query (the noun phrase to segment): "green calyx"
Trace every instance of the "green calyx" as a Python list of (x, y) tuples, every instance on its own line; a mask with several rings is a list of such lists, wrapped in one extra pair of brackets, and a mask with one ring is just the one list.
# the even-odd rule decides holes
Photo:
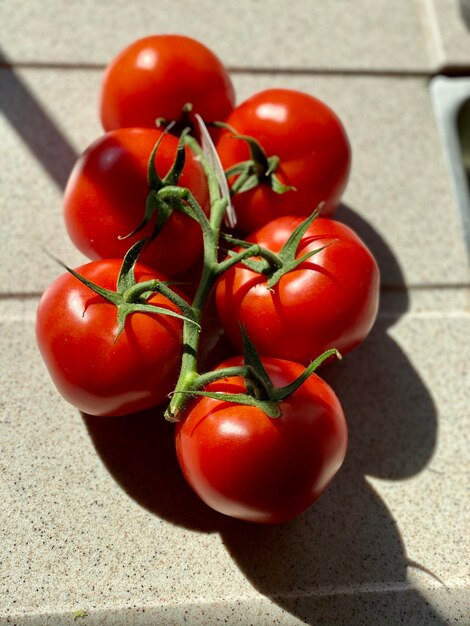
[(277, 155), (268, 156), (259, 142), (253, 137), (236, 133), (238, 132), (226, 123), (218, 122), (214, 125), (229, 131), (234, 139), (245, 141), (249, 148), (251, 158), (232, 167), (225, 171), (227, 178), (236, 177), (231, 186), (231, 195), (239, 194), (250, 190), (261, 184), (266, 185), (279, 195), (295, 189), (295, 187), (283, 184), (275, 174), (280, 164), (280, 159)]
[[(277, 418), (282, 417), (281, 402), (297, 390), (325, 360), (334, 357), (341, 359), (340, 353), (335, 349), (327, 350), (313, 361), (309, 365), (298, 378), (288, 385), (279, 388), (275, 388), (265, 369), (253, 343), (248, 336), (245, 329), (241, 327), (244, 357), (244, 365), (219, 369), (199, 376), (194, 379), (192, 390), (174, 391), (191, 396), (200, 396), (207, 397), (221, 401), (258, 408), (271, 418)], [(202, 387), (222, 379), (240, 375), (244, 380), (246, 393), (226, 393), (214, 391), (204, 391)]]
[[(135, 278), (135, 266), (140, 254), (149, 241), (144, 239), (139, 241), (130, 248), (123, 260), (117, 282), (115, 291), (99, 286), (86, 278), (57, 259), (54, 259), (71, 274), (92, 291), (117, 307), (118, 330), (115, 338), (116, 342), (124, 329), (127, 316), (135, 312), (165, 315), (181, 319), (191, 325), (200, 328), (191, 308), (184, 299), (171, 289), (167, 283), (154, 279), (143, 282), (137, 282)], [(149, 298), (158, 293), (161, 294), (178, 307), (181, 313), (148, 303)]]
[(172, 123), (166, 127), (156, 143), (149, 157), (147, 169), (148, 193), (146, 200), (145, 211), (143, 218), (137, 227), (125, 236), (120, 237), (120, 239), (126, 239), (133, 236), (142, 230), (150, 221), (157, 212), (157, 219), (152, 233), (149, 238), (149, 241), (155, 239), (173, 212), (174, 207), (167, 202), (161, 192), (168, 187), (173, 187), (177, 185), (183, 170), (186, 156), (185, 149), (185, 136), (189, 133), (189, 128), (185, 128), (182, 132), (180, 136), (177, 149), (174, 160), (170, 169), (167, 173), (164, 178), (161, 178), (156, 170), (155, 163), (155, 158), (159, 147), (164, 137), (172, 127)]
[[(327, 244), (298, 257), (297, 254), (302, 238), (315, 219), (319, 216), (321, 207), (319, 207), (294, 230), (280, 251), (275, 253), (258, 245), (234, 238), (230, 236), (225, 236), (225, 241), (242, 248), (242, 252), (229, 251), (229, 258), (225, 263), (228, 268), (239, 262), (243, 262), (248, 268), (256, 272), (267, 276), (267, 286), (270, 290), (278, 283), (282, 276), (292, 271), (309, 259), (334, 243), (335, 239)], [(259, 255), (260, 260), (251, 258)]]

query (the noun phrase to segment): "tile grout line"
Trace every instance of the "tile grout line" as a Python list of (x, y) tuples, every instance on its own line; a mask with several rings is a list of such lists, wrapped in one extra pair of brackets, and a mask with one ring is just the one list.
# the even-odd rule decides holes
[[(326, 76), (350, 78), (400, 78), (405, 80), (422, 79), (431, 79), (437, 75), (456, 76), (470, 76), (470, 63), (466, 66), (438, 65), (434, 68), (409, 70), (388, 68), (370, 69), (363, 68), (299, 67), (268, 66), (264, 67), (236, 66), (227, 66), (227, 70), (232, 74), (237, 75), (249, 74), (254, 75), (277, 75), (281, 74), (289, 76)], [(0, 59), (0, 70), (12, 71), (19, 70), (38, 70), (103, 71), (108, 67), (106, 63), (55, 62), (51, 61), (9, 61)]]
[[(381, 77), (424, 78), (432, 77), (433, 73), (431, 69), (413, 70), (385, 68), (381, 69), (352, 68), (290, 67), (269, 66), (263, 67), (226, 66), (229, 72), (235, 74), (270, 74), (315, 75)], [(19, 69), (48, 70), (69, 70), (100, 71), (106, 69), (107, 63), (94, 63), (38, 61), (9, 61), (0, 59), (0, 69), (12, 70)]]
[[(470, 289), (470, 282), (468, 283), (437, 283), (415, 284), (402, 285), (384, 284), (381, 285), (380, 293), (383, 295), (398, 293), (405, 293), (411, 291), (435, 291), (458, 290), (465, 290)], [(11, 301), (16, 300), (20, 301), (33, 299), (41, 297), (43, 291), (30, 291), (25, 292), (10, 292), (0, 293), (0, 301)]]
[[(198, 606), (203, 607), (218, 606), (222, 604), (236, 603), (237, 605), (249, 602), (263, 602), (273, 600), (301, 599), (315, 597), (322, 598), (366, 594), (401, 593), (413, 592), (421, 588), (446, 590), (445, 592), (467, 590), (466, 585), (458, 578), (450, 588), (448, 581), (446, 585), (421, 585), (408, 581), (370, 582), (346, 585), (326, 585), (290, 592), (276, 593), (268, 597), (258, 593), (252, 596), (240, 597), (228, 595), (219, 599), (208, 599), (204, 597), (187, 599), (180, 602), (172, 601), (162, 604), (142, 604), (141, 606), (117, 605), (94, 607), (89, 609), (94, 616), (110, 614), (124, 611), (129, 612), (140, 611), (143, 607), (148, 611), (160, 611), (163, 607), (167, 609), (181, 606), (190, 607)], [(28, 618), (36, 618), (45, 614), (33, 610), (19, 615), (12, 613), (6, 615), (11, 619)], [(70, 615), (71, 609), (61, 607), (48, 614), (65, 618)]]

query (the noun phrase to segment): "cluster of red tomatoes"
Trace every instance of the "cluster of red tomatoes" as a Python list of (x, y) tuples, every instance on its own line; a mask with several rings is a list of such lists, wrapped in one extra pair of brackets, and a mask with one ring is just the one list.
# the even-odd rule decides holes
[[(246, 520), (271, 523), (289, 520), (310, 506), (338, 471), (346, 452), (347, 428), (340, 404), (331, 388), (307, 366), (324, 352), (335, 348), (343, 355), (361, 343), (373, 325), (378, 306), (379, 272), (372, 254), (350, 228), (331, 218), (346, 185), (350, 167), (350, 147), (344, 128), (334, 111), (313, 96), (284, 88), (261, 91), (237, 106), (230, 76), (218, 58), (202, 44), (182, 35), (159, 35), (139, 40), (120, 53), (106, 69), (101, 91), (101, 118), (105, 133), (82, 154), (71, 174), (64, 197), (65, 221), (71, 240), (92, 262), (63, 274), (46, 291), (37, 310), (38, 344), (54, 382), (65, 398), (85, 413), (106, 416), (127, 414), (157, 406), (172, 396), (180, 409), (166, 413), (179, 419), (175, 431), (177, 456), (187, 481), (207, 504), (222, 513)], [(225, 200), (210, 174), (210, 161), (179, 134), (188, 125), (201, 144), (197, 121), (203, 119), (209, 130), (230, 188), (237, 224), (222, 241), (221, 222), (213, 213)], [(220, 326), (233, 345), (232, 356), (212, 372), (198, 372), (200, 328), (204, 326), (204, 304), (214, 289)], [(178, 285), (182, 273), (200, 285), (192, 302), (184, 284)], [(176, 122), (168, 133), (162, 130), (169, 121)]]

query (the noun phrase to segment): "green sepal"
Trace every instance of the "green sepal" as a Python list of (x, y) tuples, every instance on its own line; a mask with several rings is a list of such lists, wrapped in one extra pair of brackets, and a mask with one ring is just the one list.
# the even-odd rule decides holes
[(202, 396), (226, 402), (248, 406), (255, 407), (261, 410), (270, 418), (278, 418), (282, 415), (281, 410), (277, 403), (275, 402), (263, 400), (259, 400), (247, 394), (227, 394), (220, 392), (213, 392), (191, 390), (187, 391), (176, 391), (172, 393), (181, 393), (190, 396)]
[[(132, 306), (134, 311), (139, 312), (161, 313), (166, 315), (180, 318), (200, 328), (200, 325), (192, 308), (185, 300), (168, 285), (166, 281), (161, 281), (157, 279), (151, 279), (146, 281), (132, 284), (127, 290), (122, 293), (122, 299), (124, 303)], [(180, 314), (173, 311), (150, 304), (147, 304), (146, 300), (156, 293), (160, 293), (182, 311)]]
[(232, 236), (231, 234), (227, 233), (221, 233), (221, 236), (227, 243), (244, 248), (249, 248), (254, 244), (243, 240), (239, 239)]
[(343, 358), (337, 349), (330, 349), (323, 353), (313, 361), (310, 364), (297, 379), (288, 385), (277, 389), (273, 389), (271, 396), (272, 400), (279, 403), (281, 401), (296, 391), (324, 361), (333, 356), (335, 356), (339, 359)]
[(166, 308), (142, 303), (123, 303), (118, 306), (118, 329), (115, 342), (124, 328), (127, 316), (134, 313), (142, 313), (159, 314), (180, 319), (188, 322), (198, 327), (200, 327), (197, 322), (181, 314)]
[(227, 178), (240, 174), (247, 173), (253, 165), (253, 160), (248, 160), (238, 163), (224, 171)]
[(232, 127), (225, 123), (218, 122), (216, 126), (223, 128), (231, 133), (233, 137), (246, 142), (249, 147), (251, 159), (236, 164), (225, 171), (227, 178), (238, 176), (232, 185), (232, 195), (248, 191), (260, 184), (266, 184), (276, 193), (281, 195), (289, 191), (295, 190), (295, 187), (283, 184), (275, 174), (280, 164), (280, 158), (276, 155), (272, 155), (268, 157), (264, 149), (260, 143), (256, 138), (246, 135), (241, 135)]
[(299, 225), (291, 234), (282, 248), (278, 253), (279, 258), (285, 261), (289, 261), (295, 257), (302, 238), (305, 233), (312, 223), (319, 215), (319, 210), (315, 209), (313, 213), (302, 222)]
[(179, 138), (178, 145), (174, 161), (170, 169), (163, 179), (162, 181), (162, 185), (176, 186), (182, 173), (185, 163), (186, 158), (185, 143), (185, 137), (189, 134), (190, 128), (185, 128), (181, 133)]
[(126, 320), (130, 312), (130, 305), (126, 304), (122, 304), (118, 307), (117, 314), (117, 318), (118, 326), (114, 342), (115, 344), (124, 329)]
[(287, 262), (279, 269), (274, 272), (268, 279), (267, 284), (268, 289), (272, 289), (278, 282), (282, 276), (292, 271), (307, 260), (313, 256), (319, 253), (330, 246), (335, 242), (331, 242), (306, 254), (299, 258), (296, 258), (289, 262)]
[(154, 228), (150, 236), (150, 240), (154, 240), (158, 235), (161, 231), (173, 212), (173, 208), (167, 203), (163, 201), (159, 201), (157, 204), (158, 211), (157, 216), (157, 220)]
[[(110, 290), (94, 283), (49, 253), (49, 256), (73, 276), (92, 291), (117, 307), (118, 330), (115, 340), (116, 341), (124, 328), (126, 319), (129, 314), (138, 312), (164, 315), (180, 319), (200, 329), (200, 324), (190, 315), (192, 310), (185, 300), (173, 291), (166, 283), (157, 280), (137, 283), (135, 279), (135, 265), (141, 252), (148, 240), (139, 241), (130, 248), (123, 260), (117, 281), (116, 291)], [(181, 314), (169, 309), (145, 303), (142, 299), (147, 299), (158, 291), (182, 310)], [(135, 300), (131, 297), (135, 291)], [(148, 287), (155, 287), (153, 290)], [(185, 316), (183, 311), (187, 313)]]
[(48, 252), (45, 253), (69, 273), (98, 295), (117, 306), (123, 301), (122, 294), (102, 287), (90, 281), (75, 270), (68, 266), (56, 257)]
[(277, 194), (282, 195), (289, 191), (294, 191), (297, 189), (295, 187), (290, 185), (286, 185), (279, 180), (275, 173), (280, 163), (280, 160), (278, 156), (272, 156), (268, 158), (268, 162), (269, 166), (266, 172), (265, 176), (269, 177), (271, 189)]
[(132, 307), (132, 312), (138, 312), (155, 314), (160, 314), (180, 319), (200, 328), (200, 324), (196, 321), (182, 314), (176, 312), (170, 309), (163, 307), (156, 306), (151, 304), (139, 303), (132, 303), (128, 306)]
[(263, 365), (255, 346), (247, 334), (245, 325), (240, 324), (240, 330), (242, 337), (242, 345), (245, 364), (249, 367), (254, 376), (253, 377), (247, 376), (244, 380), (249, 394), (260, 400), (265, 400), (271, 397), (272, 388), (272, 383)]
[(268, 158), (263, 148), (258, 140), (251, 136), (239, 134), (235, 128), (224, 122), (217, 122), (213, 125), (228, 131), (232, 135), (234, 139), (238, 139), (246, 142), (250, 150), (251, 160), (244, 162), (256, 167), (263, 170), (263, 174), (267, 173), (270, 167)]
[[(116, 306), (117, 306), (118, 330), (115, 340), (115, 342), (124, 328), (126, 319), (129, 314), (137, 312), (155, 314), (159, 314), (177, 318), (190, 323), (199, 328), (201, 327), (195, 320), (167, 308), (139, 302), (125, 302), (123, 292), (108, 290), (90, 281), (74, 270), (62, 264), (64, 268), (91, 290)], [(145, 292), (148, 297), (154, 293)]]
[(265, 175), (266, 176), (271, 176), (277, 169), (279, 165), (280, 161), (279, 157), (277, 156), (272, 156), (267, 158), (268, 169), (266, 170)]
[[(246, 258), (241, 261), (243, 264), (254, 272), (268, 276), (267, 286), (270, 290), (278, 283), (282, 276), (292, 271), (308, 259), (319, 253), (334, 243), (334, 240), (327, 244), (296, 258), (297, 252), (303, 237), (310, 226), (320, 213), (320, 208), (317, 208), (312, 214), (299, 224), (289, 237), (285, 244), (277, 254), (259, 245), (259, 253), (255, 256), (262, 256), (262, 260), (255, 260), (250, 258)], [(233, 237), (229, 235), (224, 235), (224, 238), (227, 242), (245, 249), (251, 248), (254, 244)], [(227, 254), (232, 257), (236, 257), (238, 253), (230, 249)]]
[(264, 274), (262, 275), (268, 274), (272, 268), (268, 261), (264, 259), (261, 260), (245, 259), (242, 263), (251, 270), (259, 274)]
[(155, 156), (162, 141), (164, 137), (169, 131), (169, 127), (166, 127), (163, 131), (152, 150), (147, 164), (147, 179), (150, 190), (157, 191), (162, 187), (162, 180), (158, 174), (156, 170), (155, 163)]
[(258, 174), (249, 174), (245, 176), (242, 174), (232, 186), (231, 193), (232, 196), (238, 193), (243, 193), (255, 188), (259, 185), (260, 181)]
[[(244, 135), (235, 135), (235, 138), (243, 140), (248, 144), (253, 163), (262, 176), (268, 177), (272, 172), (271, 165), (267, 156), (264, 150), (258, 140), (250, 136)], [(279, 158), (278, 161), (279, 164)]]
[[(229, 394), (221, 392), (211, 392), (198, 390), (176, 391), (172, 393), (182, 393), (189, 396), (200, 396), (207, 397), (221, 401), (248, 406), (256, 407), (262, 411), (270, 418), (278, 418), (282, 416), (282, 412), (280, 406), (280, 402), (295, 392), (315, 371), (324, 361), (334, 356), (341, 360), (341, 354), (335, 349), (331, 349), (326, 351), (314, 360), (310, 364), (295, 381), (281, 388), (273, 388), (272, 383), (262, 365), (261, 360), (259, 363), (269, 383), (270, 387), (268, 399), (260, 399), (250, 394), (248, 385), (246, 394), (241, 393)], [(253, 360), (259, 359), (256, 350), (250, 340), (248, 339), (252, 346), (256, 355)], [(258, 367), (251, 364), (251, 368), (255, 370)], [(249, 359), (253, 359), (253, 354), (250, 354)], [(245, 378), (245, 385), (248, 378)], [(247, 349), (251, 351), (251, 346)]]
[(158, 129), (163, 128), (168, 131), (172, 132), (173, 135), (178, 135), (180, 128), (190, 125), (191, 119), (189, 114), (192, 112), (193, 107), (192, 103), (185, 103), (181, 108), (181, 114), (177, 120), (169, 120), (163, 117), (157, 117), (155, 120), (155, 124)]
[(185, 148), (185, 138), (189, 131), (189, 128), (184, 129), (179, 139), (177, 149), (174, 160), (170, 169), (162, 180), (156, 171), (155, 162), (155, 156), (164, 137), (169, 131), (174, 124), (171, 124), (166, 127), (157, 141), (152, 151), (148, 161), (147, 170), (147, 178), (149, 187), (149, 191), (146, 200), (144, 216), (136, 228), (126, 235), (118, 237), (121, 239), (126, 239), (133, 236), (142, 230), (150, 221), (157, 211), (157, 222), (149, 240), (155, 239), (171, 215), (172, 209), (161, 198), (158, 192), (165, 187), (177, 185), (185, 164), (186, 155)]
[[(189, 396), (203, 396), (227, 402), (256, 407), (265, 413), (269, 417), (278, 419), (281, 415), (281, 410), (278, 401), (274, 399), (273, 386), (270, 378), (263, 365), (260, 357), (244, 326), (240, 324), (242, 338), (244, 358), (244, 365), (227, 368), (198, 376), (195, 380), (193, 388), (186, 391), (177, 391), (173, 393), (185, 393)], [(233, 394), (200, 390), (200, 386), (208, 384), (229, 376), (236, 376), (243, 377), (247, 393), (237, 393)]]
[(271, 289), (278, 283), (281, 277), (297, 268), (299, 265), (328, 247), (334, 243), (334, 240), (327, 244), (305, 254), (298, 258), (295, 258), (303, 236), (315, 219), (319, 216), (321, 206), (314, 210), (312, 214), (303, 221), (299, 225), (292, 233), (282, 248), (276, 255), (280, 261), (280, 266), (271, 272), (266, 286)]
[[(229, 234), (224, 234), (222, 235), (226, 242), (240, 247), (246, 250), (257, 246), (257, 254), (253, 254), (253, 256), (261, 256), (261, 260), (255, 260), (251, 258), (244, 258), (235, 262), (240, 262), (253, 271), (260, 274), (272, 274), (280, 268), (282, 267), (282, 262), (275, 253), (261, 246), (233, 237)], [(241, 255), (238, 253), (233, 250), (228, 250), (227, 254), (231, 257), (236, 257)], [(228, 265), (232, 265), (230, 262)]]
[(270, 183), (272, 191), (279, 195), (282, 195), (289, 191), (296, 191), (296, 187), (290, 185), (286, 185), (281, 182), (278, 177), (271, 173), (270, 179)]
[[(271, 267), (268, 262), (264, 259), (260, 260), (255, 260), (248, 258), (241, 261), (244, 265), (253, 271), (260, 274), (264, 274), (268, 272)], [(235, 257), (238, 253), (230, 249), (227, 254), (231, 257)]]
[(123, 260), (118, 277), (116, 289), (121, 294), (128, 290), (131, 287), (136, 284), (135, 275), (134, 273), (135, 267), (141, 253), (149, 241), (148, 239), (142, 239), (135, 243), (127, 252)]
[(125, 235), (119, 236), (118, 239), (123, 240), (127, 239), (133, 236), (142, 230), (149, 222), (155, 213), (158, 209), (158, 196), (156, 191), (150, 190), (146, 198), (146, 202), (144, 216), (139, 224), (132, 231)]
[(122, 295), (118, 292), (107, 289), (95, 284), (74, 270), (65, 265), (62, 262), (61, 265), (71, 274), (91, 290), (105, 299), (110, 302), (118, 306), (122, 303)]

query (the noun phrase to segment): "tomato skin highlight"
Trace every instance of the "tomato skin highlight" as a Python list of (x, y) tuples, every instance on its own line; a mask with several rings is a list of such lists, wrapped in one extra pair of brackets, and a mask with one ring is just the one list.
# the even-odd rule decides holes
[(216, 55), (203, 44), (187, 36), (168, 34), (161, 34), (139, 39), (119, 53), (110, 63), (103, 78), (100, 100), (100, 112), (103, 128), (107, 131), (119, 128), (136, 126), (155, 128), (155, 119), (160, 118), (171, 121), (180, 119), (182, 107), (188, 103), (193, 105), (192, 114), (199, 113), (204, 120), (209, 122), (224, 120), (233, 108), (235, 98), (234, 89), (228, 72)]
[[(162, 134), (159, 130), (128, 128), (107, 133), (92, 144), (80, 157), (73, 169), (66, 187), (64, 198), (64, 218), (68, 233), (75, 246), (90, 259), (111, 258), (123, 258), (128, 249), (138, 240), (151, 235), (156, 217), (140, 232), (126, 239), (118, 239), (133, 231), (140, 223), (144, 215), (148, 191), (147, 166), (151, 151)], [(188, 269), (202, 254), (202, 238), (199, 225), (191, 218), (175, 210), (157, 237), (141, 255), (141, 261), (167, 275), (173, 275)], [(208, 210), (209, 198), (206, 180), (201, 166), (190, 150), (186, 148), (186, 163), (179, 181), (179, 185), (190, 189), (204, 210)], [(177, 149), (177, 138), (165, 134), (155, 157), (156, 170), (160, 177), (164, 177), (170, 169)]]
[[(258, 140), (268, 156), (276, 155), (281, 159), (276, 175), (282, 183), (296, 188), (283, 194), (276, 194), (265, 182), (255, 188), (235, 195), (233, 203), (237, 216), (237, 228), (244, 233), (252, 232), (275, 218), (287, 215), (299, 215), (307, 217), (323, 201), (322, 215), (331, 215), (337, 207), (348, 180), (351, 163), (351, 149), (346, 132), (338, 116), (326, 104), (309, 94), (287, 89), (269, 89), (256, 94), (235, 108), (225, 122), (240, 134), (251, 136)], [(248, 147), (243, 140), (235, 139), (229, 131), (224, 131), (217, 143), (217, 148), (223, 167), (227, 169), (250, 158)]]
[[(341, 405), (331, 388), (318, 375), (312, 374), (300, 388), (281, 403), (282, 416), (276, 419), (270, 418), (259, 409), (204, 397), (193, 400), (187, 410), (186, 418), (177, 424), (175, 435), (177, 456), (187, 482), (208, 506), (226, 515), (247, 521), (272, 524), (288, 521), (306, 510), (322, 493), (338, 471), (344, 459), (347, 446), (347, 428)], [(278, 359), (263, 358), (263, 363), (275, 386), (280, 387), (291, 383), (303, 370), (302, 365)], [(242, 378), (232, 377), (212, 383), (206, 390), (230, 393), (243, 393), (245, 389)], [(219, 366), (224, 367), (242, 364), (242, 357), (234, 357)]]
[[(95, 293), (67, 272), (54, 281), (44, 293), (39, 304), (36, 321), (36, 335), (39, 348), (54, 383), (65, 399), (84, 413), (101, 416), (124, 415), (152, 407), (162, 402), (173, 388), (178, 372), (181, 358), (182, 326), (181, 320), (172, 317), (142, 313), (133, 313), (128, 316), (124, 329), (115, 342), (118, 326), (116, 306)], [(80, 274), (102, 287), (114, 290), (122, 260), (104, 260), (90, 263), (76, 269)], [(155, 278), (165, 280), (164, 276), (138, 263), (135, 269), (136, 281), (141, 282)], [(175, 305), (162, 295), (155, 295), (147, 302), (179, 312)]]
[[(379, 270), (374, 257), (356, 234), (346, 225), (327, 218), (316, 218), (303, 236), (297, 257), (326, 245), (330, 245), (282, 277), (272, 289), (268, 288), (266, 277), (251, 270), (240, 263), (223, 273), (216, 286), (216, 301), (220, 321), (231, 342), (241, 351), (242, 344), (239, 324), (243, 325), (260, 354), (294, 361), (307, 365), (327, 349), (336, 348), (344, 355), (359, 345), (370, 331), (377, 315), (380, 283)], [(303, 218), (284, 217), (272, 221), (249, 237), (248, 241), (257, 243), (277, 253)]]

